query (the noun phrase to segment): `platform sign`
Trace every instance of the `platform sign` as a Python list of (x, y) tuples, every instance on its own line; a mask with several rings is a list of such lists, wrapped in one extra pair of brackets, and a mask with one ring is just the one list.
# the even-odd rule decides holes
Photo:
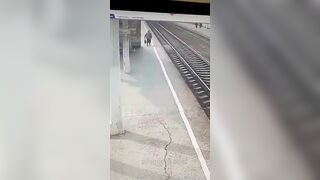
[(143, 20), (166, 21), (196, 22), (203, 23), (210, 23), (210, 0), (111, 0), (110, 5), (111, 13), (113, 14), (115, 19), (120, 19)]
[(127, 29), (121, 29), (119, 30), (121, 34), (127, 35), (131, 33), (132, 32), (136, 31), (136, 28), (129, 28)]
[(184, 22), (197, 23), (195, 22), (201, 23), (205, 23), (209, 24), (210, 22), (210, 16), (202, 15), (191, 15), (185, 14), (165, 13), (158, 13), (140, 12), (124, 11), (116, 10), (112, 10), (110, 11), (115, 17), (113, 18), (118, 19), (138, 20), (142, 20), (161, 21), (169, 21), (180, 22)]
[(208, 0), (110, 0), (110, 9), (112, 10), (131, 11), (139, 12), (160, 13), (170, 13), (179, 14), (200, 15), (204, 15), (209, 16), (210, 14), (210, 1)]

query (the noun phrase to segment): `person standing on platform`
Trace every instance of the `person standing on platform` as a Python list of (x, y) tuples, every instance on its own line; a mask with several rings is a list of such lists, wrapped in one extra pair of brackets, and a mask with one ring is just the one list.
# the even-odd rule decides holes
[(146, 42), (147, 46), (150, 46), (152, 37), (152, 34), (150, 30), (148, 30), (148, 31), (145, 35), (144, 37)]

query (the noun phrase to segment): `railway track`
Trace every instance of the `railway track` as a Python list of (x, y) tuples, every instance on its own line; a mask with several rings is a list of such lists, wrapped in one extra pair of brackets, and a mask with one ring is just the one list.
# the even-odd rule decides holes
[(191, 48), (197, 51), (202, 57), (202, 59), (206, 60), (209, 64), (210, 58), (210, 40), (209, 38), (202, 35), (194, 32), (179, 25), (171, 22), (160, 22), (158, 23), (167, 29), (187, 44), (191, 46)]
[(210, 65), (207, 60), (203, 58), (200, 54), (187, 44), (159, 23), (157, 22), (148, 22), (149, 26), (158, 39), (173, 62), (199, 102), (207, 116), (210, 118)]

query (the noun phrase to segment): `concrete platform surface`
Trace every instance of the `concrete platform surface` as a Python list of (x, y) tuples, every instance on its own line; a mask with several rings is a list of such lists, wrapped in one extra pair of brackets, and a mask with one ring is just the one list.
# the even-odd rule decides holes
[[(155, 180), (170, 179), (183, 180), (206, 179), (200, 163), (189, 136), (159, 64), (153, 47), (155, 47), (165, 66), (184, 109), (189, 120), (201, 150), (209, 167), (209, 140), (210, 136), (209, 121), (172, 63), (154, 36), (152, 46), (148, 47), (143, 43), (143, 47), (130, 55), (131, 59), (132, 70), (131, 74), (122, 74), (122, 106), (124, 126), (126, 133), (122, 135), (111, 136), (111, 174), (110, 179), (114, 180), (139, 179), (151, 179)], [(144, 35), (146, 28), (145, 23), (142, 23), (142, 35)]]
[(180, 26), (193, 31), (210, 39), (210, 29), (204, 27), (200, 28), (198, 27), (197, 29), (194, 24), (190, 23), (176, 22), (178, 23), (174, 23)]

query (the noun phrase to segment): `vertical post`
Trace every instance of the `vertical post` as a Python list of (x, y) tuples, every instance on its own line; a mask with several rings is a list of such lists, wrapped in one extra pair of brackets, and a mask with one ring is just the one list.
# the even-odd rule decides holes
[(111, 135), (120, 134), (124, 133), (123, 122), (122, 124), (121, 105), (121, 79), (120, 58), (119, 37), (119, 20), (111, 20), (110, 22), (111, 32), (112, 52), (112, 63), (110, 71), (110, 107), (111, 123), (110, 121), (111, 126), (110, 127)]
[(123, 56), (124, 72), (126, 73), (130, 73), (131, 69), (130, 63), (129, 52), (129, 38), (128, 31), (129, 33), (128, 24), (128, 20), (122, 20), (123, 30), (128, 32), (126, 32), (124, 33), (123, 40)]

